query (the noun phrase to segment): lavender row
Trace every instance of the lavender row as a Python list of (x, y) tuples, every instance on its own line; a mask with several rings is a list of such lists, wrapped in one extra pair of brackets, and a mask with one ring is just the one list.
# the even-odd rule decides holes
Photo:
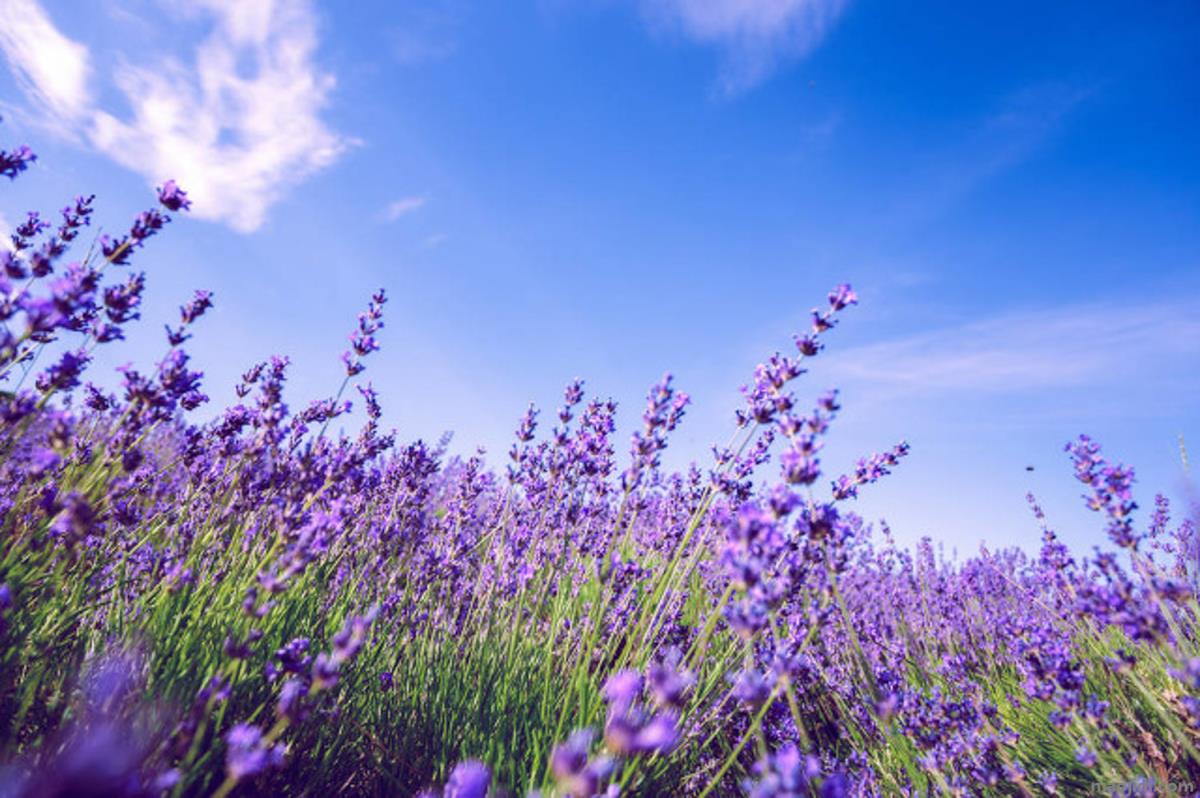
[[(169, 180), (124, 235), (81, 246), (95, 200), (79, 196), (52, 223), (30, 213), (0, 263), (0, 795), (380, 794), (481, 798), (485, 796), (790, 796), (1163, 794), (1200, 789), (1200, 686), (1196, 512), (1176, 522), (1161, 496), (1146, 526), (1137, 524), (1132, 469), (1111, 463), (1088, 437), (1067, 445), (1068, 457), (1112, 548), (1079, 559), (1058, 540), (1031, 496), (1044, 541), (1037, 558), (1013, 549), (947, 562), (928, 540), (909, 553), (853, 513), (853, 501), (910, 454), (904, 441), (860, 460), (851, 474), (827, 474), (819, 455), (841, 407), (835, 391), (804, 402), (795, 387), (857, 296), (848, 285), (834, 289), (786, 354), (773, 354), (752, 375), (728, 445), (714, 447), (712, 463), (672, 474), (660, 457), (691, 403), (668, 374), (653, 386), (628, 450), (615, 439), (616, 405), (571, 382), (544, 435), (537, 407), (521, 417), (504, 467), (447, 454), (447, 443), (403, 442), (382, 427), (380, 398), (364, 376), (381, 343), (387, 296), (375, 293), (351, 334), (334, 393), (296, 409), (286, 402), (287, 357), (247, 365), (233, 403), (202, 424), (190, 415), (209, 400), (184, 348), (215, 297), (199, 290), (165, 332), (162, 358), (149, 369), (125, 368), (116, 394), (86, 381), (96, 347), (115, 345), (138, 316), (146, 279), (131, 263), (189, 202), (185, 191)], [(36, 157), (25, 147), (0, 152), (0, 172), (15, 179)], [(366, 422), (354, 436), (329, 430), (359, 402)]]

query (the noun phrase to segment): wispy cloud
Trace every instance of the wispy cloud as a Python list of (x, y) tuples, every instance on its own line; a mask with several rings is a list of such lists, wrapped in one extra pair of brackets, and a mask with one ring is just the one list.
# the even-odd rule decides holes
[(719, 86), (724, 93), (731, 94), (750, 88), (765, 79), (781, 64), (807, 55), (825, 38), (847, 5), (846, 0), (640, 0), (646, 16), (655, 27), (675, 31), (695, 41), (716, 47), (722, 52), (722, 63)]
[(843, 125), (843, 113), (839, 110), (834, 110), (814, 121), (801, 127), (800, 133), (805, 143), (810, 147), (823, 147), (836, 135)]
[(19, 21), (0, 30), (0, 44), (35, 109), (50, 113), (52, 130), (82, 142), (155, 184), (173, 176), (191, 193), (195, 216), (223, 222), (245, 233), (261, 227), (271, 206), (295, 184), (335, 161), (351, 142), (330, 129), (320, 116), (335, 79), (319, 70), (314, 61), (317, 39), (315, 17), (307, 1), (193, 0), (179, 7), (185, 15), (206, 16), (216, 24), (187, 60), (170, 53), (136, 61), (126, 52), (113, 73), (113, 84), (132, 111), (127, 118), (100, 103), (101, 92), (88, 90), (88, 47), (63, 36), (35, 0), (0, 0), (0, 16)]
[(936, 218), (984, 185), (1029, 159), (1061, 130), (1073, 112), (1096, 93), (1092, 86), (1050, 81), (1031, 84), (998, 100), (993, 110), (974, 122), (960, 140), (930, 149), (926, 158), (917, 160), (907, 168), (911, 175), (904, 191), (891, 202), (891, 206), (877, 224), (905, 228), (926, 223)]
[(843, 351), (829, 366), (837, 378), (869, 385), (878, 398), (955, 391), (998, 394), (1012, 394), (1055, 388), (1101, 387), (1130, 379), (1146, 379), (1179, 384), (1200, 365), (1200, 320), (1193, 311), (1200, 300), (1136, 304), (1071, 306), (1010, 313)]
[(387, 205), (382, 212), (382, 217), (384, 221), (393, 222), (422, 208), (427, 202), (426, 198), (422, 196), (410, 196), (395, 200)]
[(12, 251), (11, 234), (11, 226), (4, 215), (0, 212), (0, 251)]
[(42, 7), (34, 0), (0, 0), (0, 16), (5, 22), (0, 28), (0, 45), (12, 66), (20, 86), (56, 124), (65, 125), (84, 114), (91, 102), (88, 86), (89, 68), (89, 54), (87, 48), (60, 33)]

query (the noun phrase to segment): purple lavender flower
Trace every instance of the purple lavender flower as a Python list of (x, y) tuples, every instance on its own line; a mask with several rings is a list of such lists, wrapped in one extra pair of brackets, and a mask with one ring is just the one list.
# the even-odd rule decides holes
[(0, 175), (13, 179), (20, 173), (26, 170), (30, 164), (37, 160), (36, 154), (27, 146), (22, 145), (11, 151), (0, 150)]
[(848, 305), (857, 304), (858, 297), (849, 284), (840, 284), (829, 295), (829, 304), (832, 311), (839, 311), (847, 307)]
[(695, 675), (678, 667), (683, 654), (678, 648), (674, 648), (661, 663), (653, 665), (647, 671), (647, 682), (656, 704), (660, 707), (681, 709), (685, 694), (695, 682)]
[(633, 434), (631, 452), (632, 463), (623, 476), (623, 485), (626, 491), (631, 491), (638, 487), (647, 473), (656, 470), (659, 466), (661, 453), (666, 447), (666, 435), (674, 430), (683, 417), (691, 398), (685, 393), (676, 391), (672, 385), (672, 375), (666, 374), (649, 392), (646, 409), (643, 414), (643, 429)]
[(899, 460), (909, 454), (910, 448), (908, 443), (902, 441), (890, 450), (885, 452), (874, 454), (867, 458), (858, 460), (854, 475), (842, 475), (833, 483), (833, 496), (837, 500), (857, 497), (859, 486), (876, 482), (880, 478), (889, 474), (891, 468), (898, 464)]
[(329, 690), (337, 686), (340, 676), (340, 670), (339, 663), (325, 653), (319, 653), (314, 661), (312, 673), (312, 684), (314, 690)]
[(167, 327), (167, 336), (169, 344), (174, 347), (182, 344), (191, 337), (184, 331), (213, 306), (211, 291), (197, 290), (192, 300), (180, 307), (180, 314), (181, 324), (178, 328)]
[(0, 584), (0, 635), (4, 632), (7, 627), (7, 617), (13, 606), (13, 593), (11, 588), (7, 582)]
[(595, 735), (589, 728), (574, 731), (567, 740), (553, 748), (550, 758), (551, 772), (559, 789), (570, 798), (591, 798), (600, 794), (601, 786), (615, 772), (616, 762), (612, 757), (603, 756), (588, 758)]
[(1090, 488), (1090, 493), (1085, 495), (1089, 508), (1109, 516), (1108, 534), (1116, 545), (1133, 550), (1137, 549), (1140, 538), (1133, 528), (1132, 513), (1137, 507), (1132, 497), (1133, 470), (1122, 465), (1111, 466), (1100, 454), (1100, 446), (1085, 435), (1081, 435), (1077, 441), (1066, 445), (1065, 449), (1072, 457), (1077, 479)]
[(65, 351), (61, 356), (58, 361), (39, 374), (35, 381), (36, 388), (45, 395), (55, 391), (68, 391), (78, 386), (80, 377), (91, 359), (89, 353), (83, 349)]
[(481, 761), (469, 760), (456, 765), (451, 772), (444, 791), (444, 798), (485, 798), (491, 782), (491, 772)]
[(736, 675), (732, 692), (733, 697), (739, 702), (755, 710), (770, 698), (776, 679), (775, 674), (771, 672), (764, 675), (753, 669), (746, 669)]
[(609, 677), (602, 689), (602, 693), (613, 709), (619, 712), (623, 712), (629, 709), (640, 695), (642, 688), (642, 677), (634, 670), (623, 670)]
[(758, 779), (742, 782), (748, 798), (804, 798), (812, 794), (809, 787), (821, 774), (820, 760), (815, 757), (802, 755), (795, 743), (789, 742), (774, 753), (757, 763), (753, 770)]
[(287, 719), (293, 722), (301, 722), (307, 715), (307, 709), (305, 705), (305, 699), (308, 693), (308, 688), (300, 678), (291, 678), (284, 682), (280, 690), (280, 694), (276, 706), (276, 713), (278, 717)]
[(333, 653), (332, 658), (335, 663), (340, 664), (347, 662), (353, 659), (361, 649), (366, 640), (367, 632), (377, 613), (377, 609), (373, 609), (363, 615), (349, 617), (343, 627), (333, 638)]
[(72, 546), (101, 531), (102, 527), (99, 523), (93, 507), (80, 493), (73, 491), (62, 499), (61, 509), (51, 525), (51, 533), (61, 540), (65, 545)]
[(186, 192), (180, 188), (174, 180), (167, 180), (157, 191), (159, 202), (170, 211), (177, 212), (181, 210), (188, 210), (191, 206), (191, 202), (187, 197)]
[(238, 781), (255, 776), (266, 769), (281, 766), (286, 758), (286, 748), (281, 744), (270, 744), (265, 740), (260, 728), (247, 724), (237, 724), (224, 735), (227, 747), (226, 758), (226, 771), (233, 780)]
[(634, 671), (626, 670), (615, 674), (606, 681), (602, 692), (609, 704), (609, 709), (604, 731), (605, 743), (612, 752), (619, 755), (626, 755), (669, 751), (678, 740), (678, 715), (672, 710), (666, 708), (650, 715), (640, 704), (639, 699), (643, 685), (642, 677)]
[(12, 249), (18, 253), (31, 247), (35, 238), (51, 227), (50, 223), (42, 220), (37, 212), (29, 212), (25, 220), (14, 228), (11, 237)]
[(303, 672), (313, 659), (307, 654), (311, 642), (306, 638), (295, 638), (286, 645), (276, 650), (272, 658), (279, 664), (268, 663), (268, 678), (273, 679), (281, 673), (297, 675)]
[(353, 377), (365, 369), (361, 361), (372, 352), (380, 348), (374, 336), (384, 325), (382, 320), (383, 306), (387, 300), (382, 288), (374, 294), (365, 313), (360, 313), (358, 317), (358, 326), (350, 336), (351, 346), (342, 356), (347, 376)]

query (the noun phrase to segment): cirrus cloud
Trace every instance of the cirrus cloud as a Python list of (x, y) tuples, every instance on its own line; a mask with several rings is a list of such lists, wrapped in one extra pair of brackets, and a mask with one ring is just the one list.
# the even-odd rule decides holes
[(82, 143), (155, 184), (172, 176), (188, 189), (197, 217), (223, 222), (242, 233), (259, 229), (271, 208), (292, 186), (333, 163), (353, 142), (331, 130), (321, 116), (335, 80), (316, 66), (317, 28), (313, 11), (306, 0), (189, 0), (174, 7), (175, 12), (212, 21), (211, 30), (186, 59), (168, 53), (137, 60), (123, 52), (110, 81), (130, 111), (124, 114), (100, 102), (105, 93), (92, 86), (88, 47), (63, 35), (37, 0), (0, 0), (0, 15), (10, 22), (0, 34), (0, 45), (32, 107), (31, 115), (65, 138)]
[(806, 56), (822, 41), (839, 18), (847, 4), (846, 0), (642, 0), (643, 11), (655, 27), (676, 31), (695, 41), (717, 47), (722, 53), (723, 62), (719, 84), (723, 93), (732, 94), (749, 88), (766, 79), (780, 64)]
[(1096, 388), (1135, 380), (1157, 386), (1164, 383), (1186, 395), (1196, 383), (1195, 375), (1200, 364), (1200, 320), (1195, 316), (1196, 296), (1188, 296), (1156, 301), (1067, 305), (1004, 313), (846, 350), (830, 369), (839, 380), (870, 387), (869, 395), (886, 403), (901, 395), (931, 395), (950, 391), (995, 394), (1026, 394), (1069, 388)]
[(426, 203), (426, 198), (422, 196), (407, 196), (391, 202), (383, 209), (382, 216), (383, 220), (387, 222), (393, 222), (422, 208)]

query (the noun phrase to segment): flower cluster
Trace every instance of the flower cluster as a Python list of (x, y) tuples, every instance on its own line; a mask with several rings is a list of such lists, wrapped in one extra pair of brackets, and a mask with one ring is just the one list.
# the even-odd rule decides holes
[(367, 311), (359, 314), (357, 327), (350, 336), (351, 349), (342, 354), (342, 359), (346, 369), (346, 373), (350, 378), (359, 374), (366, 368), (362, 362), (365, 357), (380, 347), (374, 335), (384, 326), (382, 319), (383, 306), (387, 301), (384, 291), (380, 290), (373, 295)]
[[(532, 405), (519, 420), (506, 474), (490, 470), (481, 453), (454, 454), (449, 440), (400, 442), (382, 431), (383, 399), (359, 378), (383, 328), (384, 293), (374, 294), (330, 380), (342, 383), (333, 395), (297, 405), (289, 393), (287, 357), (246, 364), (232, 404), (202, 421), (194, 417), (207, 389), (186, 348), (214, 299), (200, 290), (181, 306), (157, 362), (123, 368), (117, 393), (92, 385), (97, 346), (117, 343), (142, 312), (148, 279), (123, 267), (191, 201), (171, 180), (158, 189), (159, 206), (78, 262), (68, 256), (93, 217), (92, 197), (78, 197), (54, 224), (33, 213), (18, 224), (0, 266), (0, 772), (5, 795), (421, 794), (449, 798), (651, 796), (788, 798), (822, 796), (1087, 794), (1106, 784), (1151, 784), (1165, 772), (1200, 781), (1200, 622), (1195, 603), (1196, 520), (1172, 521), (1170, 503), (1159, 497), (1145, 532), (1135, 524), (1132, 469), (1111, 465), (1087, 437), (1068, 446), (1076, 473), (1118, 551), (1077, 556), (1056, 535), (1031, 496), (1043, 546), (949, 558), (927, 539), (908, 549), (849, 509), (861, 488), (891, 473), (910, 450), (905, 443), (858, 461), (852, 472), (822, 484), (822, 449), (841, 404), (835, 391), (800, 400), (796, 382), (856, 294), (837, 286), (788, 356), (776, 354), (757, 367), (729, 445), (715, 448), (715, 467), (667, 471), (662, 455), (691, 401), (668, 375), (652, 387), (629, 451), (614, 445), (617, 405), (572, 379), (543, 433)], [(0, 152), (0, 172), (14, 178), (33, 160), (26, 148)], [(362, 401), (363, 425), (355, 432), (329, 431), (351, 408), (347, 395)]]

